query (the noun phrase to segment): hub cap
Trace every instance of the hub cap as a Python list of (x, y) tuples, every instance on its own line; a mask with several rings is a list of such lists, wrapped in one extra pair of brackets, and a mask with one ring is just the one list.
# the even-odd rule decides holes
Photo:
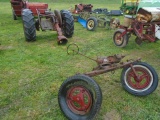
[(82, 86), (75, 86), (77, 87), (73, 87), (68, 90), (67, 95), (67, 104), (71, 111), (75, 113), (76, 114), (84, 115), (88, 113), (90, 110), (92, 103), (91, 95), (89, 91), (85, 88)]
[(93, 20), (89, 20), (87, 25), (89, 29), (92, 29), (94, 26), (94, 21)]
[(128, 86), (129, 88), (130, 86), (130, 89), (137, 91), (144, 91), (150, 88), (153, 82), (153, 78), (152, 74), (147, 68), (143, 66), (144, 67), (140, 66), (142, 67), (134, 67), (134, 68), (136, 72), (136, 76), (133, 71), (134, 70), (129, 69), (127, 73), (126, 71), (127, 75), (125, 81)]
[(123, 42), (123, 37), (119, 38), (119, 37), (121, 34), (122, 33), (117, 33), (115, 36), (115, 41), (117, 45), (121, 45)]

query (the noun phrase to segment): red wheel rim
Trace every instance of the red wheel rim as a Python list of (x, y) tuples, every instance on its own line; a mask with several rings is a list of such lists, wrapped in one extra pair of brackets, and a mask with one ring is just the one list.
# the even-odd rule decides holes
[(68, 90), (67, 95), (67, 104), (71, 111), (75, 113), (76, 114), (84, 115), (88, 113), (90, 110), (92, 104), (92, 100), (90, 92), (84, 87), (82, 86), (75, 86), (77, 87), (73, 87)]
[(152, 77), (153, 79), (152, 75), (149, 70), (145, 68), (145, 69), (142, 67), (134, 67), (134, 68), (136, 72), (137, 76), (135, 74), (133, 71), (133, 70), (130, 69), (128, 72), (127, 77), (127, 83), (132, 89), (139, 90), (144, 90), (148, 89), (151, 85), (153, 81)]
[(118, 32), (118, 33), (115, 34), (115, 42), (117, 45), (121, 45), (123, 42), (123, 37), (120, 38), (119, 36), (122, 34)]

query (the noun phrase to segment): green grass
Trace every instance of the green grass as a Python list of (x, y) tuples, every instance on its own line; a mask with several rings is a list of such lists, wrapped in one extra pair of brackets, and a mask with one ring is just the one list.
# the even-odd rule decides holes
[[(29, 43), (25, 41), (23, 31), (21, 18), (15, 21), (12, 18), (11, 9), (9, 1), (1, 0), (0, 5), (0, 44), (1, 42), (0, 51), (0, 119), (5, 120), (36, 120), (34, 119), (43, 120), (66, 120), (59, 107), (57, 97), (59, 88), (63, 81), (68, 77), (76, 74), (77, 73), (83, 73), (91, 70), (96, 65), (94, 62), (79, 55), (69, 56), (66, 53), (66, 48), (69, 43), (74, 43), (78, 44), (80, 48), (80, 52), (90, 57), (95, 58), (98, 56), (106, 56), (116, 54), (128, 54), (127, 59), (142, 57), (142, 61), (146, 62), (154, 67), (160, 77), (160, 41), (153, 43), (144, 42), (140, 47), (134, 41), (135, 37), (133, 35), (125, 48), (118, 48), (113, 43), (112, 37), (115, 30), (108, 30), (104, 28), (98, 28), (95, 32), (88, 31), (81, 26), (80, 24), (75, 22), (75, 29), (73, 37), (69, 39), (68, 44), (61, 46), (57, 45), (57, 35), (55, 31), (37, 32), (37, 41)], [(160, 90), (159, 86), (151, 95), (144, 97), (138, 97), (131, 95), (124, 90), (121, 85), (120, 78), (121, 70), (117, 70), (114, 74), (108, 73), (94, 77), (102, 89), (103, 97), (102, 106), (100, 111), (96, 118), (98, 120), (104, 120), (104, 117), (115, 119), (130, 120), (160, 120), (160, 109), (159, 105), (160, 97)], [(69, 9), (71, 6), (69, 2), (72, 2), (72, 6), (78, 3), (93, 3), (95, 9), (99, 7), (111, 9), (119, 9), (120, 4), (119, 0), (108, 1), (104, 0), (89, 0), (86, 2), (86, 0), (46, 0), (52, 10), (57, 9)], [(119, 17), (120, 20), (123, 21), (123, 17)], [(43, 0), (38, 1), (44, 2)]]

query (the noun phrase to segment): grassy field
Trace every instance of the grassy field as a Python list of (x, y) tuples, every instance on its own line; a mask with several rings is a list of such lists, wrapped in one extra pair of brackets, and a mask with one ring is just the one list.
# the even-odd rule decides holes
[[(75, 22), (75, 29), (73, 37), (69, 39), (68, 44), (61, 46), (57, 45), (57, 35), (55, 31), (42, 32), (42, 31), (37, 32), (37, 41), (29, 43), (25, 41), (23, 31), (21, 18), (15, 21), (12, 18), (10, 2), (5, 0), (1, 0), (0, 5), (1, 5), (0, 10), (0, 63), (0, 119), (3, 120), (67, 120), (60, 110), (57, 97), (59, 88), (62, 83), (67, 77), (80, 73), (91, 71), (93, 67), (95, 67), (96, 63), (79, 55), (72, 56), (66, 55), (66, 47), (70, 43), (74, 43), (78, 44), (80, 48), (80, 52), (90, 57), (95, 58), (98, 56), (106, 56), (116, 54), (129, 54), (125, 59), (132, 59), (141, 57), (142, 61), (146, 62), (154, 67), (160, 77), (160, 40), (154, 43), (149, 43), (145, 42), (140, 46), (135, 43), (133, 35), (125, 48), (118, 48), (113, 43), (112, 37), (115, 30), (108, 30), (104, 28), (98, 28), (95, 32), (88, 31), (79, 24), (80, 23)], [(137, 97), (129, 94), (122, 88), (120, 80), (121, 69), (112, 74), (113, 73), (108, 73), (94, 77), (93, 79), (95, 79), (102, 89), (103, 97), (102, 105), (99, 113), (95, 119), (99, 120), (160, 120), (160, 85), (151, 95), (144, 97)], [(119, 0), (76, 0), (45, 0), (49, 5), (52, 10), (57, 9), (68, 9), (78, 3), (92, 3), (95, 8), (119, 9), (120, 4)], [(123, 24), (123, 16), (119, 17), (119, 18)], [(44, 0), (35, 0), (43, 2)]]

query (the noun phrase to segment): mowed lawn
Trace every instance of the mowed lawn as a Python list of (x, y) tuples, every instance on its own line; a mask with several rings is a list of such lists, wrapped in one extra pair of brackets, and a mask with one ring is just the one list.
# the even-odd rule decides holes
[[(67, 55), (66, 47), (71, 43), (75, 43), (80, 47), (80, 52), (92, 58), (97, 58), (97, 56), (107, 56), (117, 54), (123, 54), (128, 55), (123, 60), (131, 59), (142, 58), (142, 61), (146, 62), (152, 66), (160, 77), (160, 40), (154, 43), (145, 42), (140, 46), (135, 43), (135, 36), (132, 35), (127, 46), (124, 48), (119, 48), (114, 45), (112, 38), (115, 30), (108, 30), (105, 28), (98, 28), (94, 31), (88, 31), (77, 22), (74, 23), (75, 26), (73, 38), (69, 38), (67, 45), (57, 45), (57, 35), (56, 31), (48, 31), (44, 32), (40, 31), (37, 32), (37, 40), (34, 42), (25, 42), (21, 17), (17, 20), (13, 20), (10, 2), (5, 0), (1, 0), (0, 3), (0, 66), (0, 120), (67, 120), (59, 108), (57, 96), (60, 85), (70, 76), (72, 76), (78, 73), (84, 73), (92, 70), (92, 68), (96, 66), (96, 63), (80, 55)], [(92, 78), (98, 83), (102, 90), (103, 99), (101, 108), (95, 120), (160, 120), (160, 84), (152, 94), (144, 97), (138, 97), (130, 94), (123, 89), (120, 81), (120, 77), (122, 69), (118, 69), (113, 73), (109, 72)], [(56, 9), (60, 10), (74, 8), (74, 5), (80, 3), (93, 4), (93, 9), (100, 8), (106, 8), (109, 10), (119, 9), (121, 4), (119, 0), (56, 0), (36, 0), (34, 1), (46, 2), (52, 10)], [(123, 24), (123, 16), (113, 16), (120, 19), (121, 23)], [(31, 2), (35, 0), (30, 0)]]

